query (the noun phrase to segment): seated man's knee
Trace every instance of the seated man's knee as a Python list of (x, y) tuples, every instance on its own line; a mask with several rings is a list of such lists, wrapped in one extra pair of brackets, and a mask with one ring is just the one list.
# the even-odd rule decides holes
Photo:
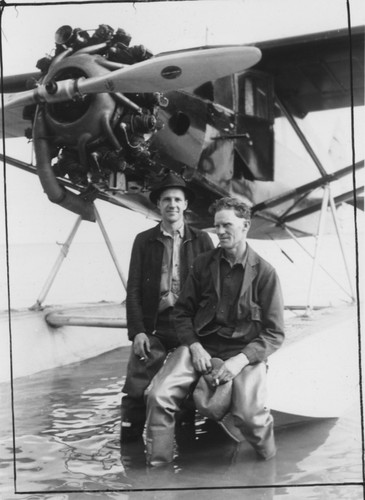
[(234, 414), (234, 418), (236, 425), (241, 426), (239, 425), (244, 425), (248, 427), (251, 427), (255, 425), (256, 416), (253, 412), (248, 409), (241, 408), (239, 414)]
[(234, 414), (236, 425), (240, 426), (244, 426), (248, 428), (253, 428), (266, 426), (272, 419), (271, 413), (268, 408), (264, 407), (255, 409), (248, 407), (241, 407), (239, 411), (235, 411)]
[(155, 385), (152, 381), (145, 391), (145, 398), (146, 402), (150, 405), (156, 404), (159, 400), (160, 399), (159, 394), (159, 389), (160, 389), (159, 385)]
[(160, 377), (155, 377), (151, 383), (145, 391), (145, 398), (147, 406), (151, 409), (155, 407), (166, 407), (169, 403), (170, 396), (171, 392), (169, 389), (169, 385), (167, 380), (158, 378)]
[(172, 408), (178, 407), (188, 394), (190, 385), (194, 380), (194, 373), (190, 373), (190, 356), (188, 348), (181, 346), (168, 356), (166, 362), (160, 371), (159, 371), (145, 391), (145, 397), (149, 406), (162, 406)]

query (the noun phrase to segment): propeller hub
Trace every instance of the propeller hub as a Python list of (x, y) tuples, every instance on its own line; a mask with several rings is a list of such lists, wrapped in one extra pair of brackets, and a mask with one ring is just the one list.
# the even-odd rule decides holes
[(58, 87), (56, 82), (52, 80), (45, 85), (45, 86), (47, 93), (52, 95), (56, 94)]

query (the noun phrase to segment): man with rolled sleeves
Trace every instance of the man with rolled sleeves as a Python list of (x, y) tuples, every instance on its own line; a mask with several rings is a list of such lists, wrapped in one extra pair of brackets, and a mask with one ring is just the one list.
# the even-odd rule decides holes
[(212, 240), (207, 233), (190, 227), (184, 220), (184, 212), (193, 200), (194, 194), (182, 178), (172, 173), (168, 173), (161, 182), (151, 190), (150, 199), (159, 209), (162, 221), (156, 226), (137, 235), (133, 245), (128, 278), (126, 303), (127, 313), (128, 336), (133, 343), (128, 364), (126, 381), (123, 389), (122, 408), (121, 443), (136, 440), (142, 436), (146, 415), (144, 392), (154, 376), (161, 367), (169, 351), (180, 345), (173, 323), (173, 308), (195, 258), (200, 254), (213, 248)]
[[(284, 339), (283, 302), (280, 284), (275, 269), (248, 246), (246, 239), (250, 224), (250, 208), (234, 198), (222, 198), (213, 204), (214, 224), (221, 246), (198, 257), (175, 305), (174, 313), (176, 330), (183, 345), (169, 355), (163, 367), (153, 381), (147, 392), (147, 416), (146, 431), (147, 461), (149, 465), (159, 465), (173, 461), (175, 414), (201, 375), (211, 372), (217, 386), (232, 381), (231, 405), (228, 412), (220, 421), (221, 426), (237, 442), (246, 439), (255, 450), (259, 458), (267, 460), (276, 455), (272, 416), (266, 405), (266, 382), (267, 358), (280, 347)], [(224, 360), (221, 367), (212, 372), (212, 358)]]

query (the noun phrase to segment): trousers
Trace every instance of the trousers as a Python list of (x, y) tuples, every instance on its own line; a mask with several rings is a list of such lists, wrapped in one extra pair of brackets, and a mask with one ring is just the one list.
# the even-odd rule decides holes
[(128, 421), (133, 425), (144, 425), (146, 416), (146, 411), (144, 395), (145, 390), (148, 386), (155, 375), (159, 370), (163, 364), (169, 350), (176, 348), (178, 344), (172, 322), (172, 315), (171, 310), (167, 310), (159, 314), (155, 331), (153, 335), (147, 335), (150, 342), (150, 354), (145, 360), (141, 361), (139, 357), (135, 355), (132, 347), (128, 362), (126, 380), (123, 389), (124, 395), (122, 399), (122, 420)]
[(131, 350), (127, 367), (127, 375), (123, 390), (125, 394), (122, 399), (122, 420), (126, 420), (137, 425), (144, 425), (146, 414), (144, 395), (145, 390), (148, 386), (155, 375), (159, 370), (163, 364), (167, 353), (165, 348), (157, 338), (152, 336), (148, 336), (150, 341), (151, 349), (150, 355), (147, 359), (142, 361), (139, 357), (134, 354), (133, 349)]
[[(146, 449), (147, 461), (149, 465), (157, 465), (173, 461), (174, 449), (175, 417), (180, 408), (181, 404), (197, 381), (200, 375), (193, 366), (189, 348), (185, 346), (181, 346), (168, 355), (165, 363), (146, 391), (147, 410), (146, 429)], [(235, 440), (239, 442), (245, 439), (251, 444), (261, 458), (268, 459), (275, 455), (276, 450), (273, 426), (273, 417), (266, 405), (267, 387), (267, 367), (265, 361), (256, 364), (247, 366), (233, 379), (231, 407), (225, 417), (219, 422), (227, 433)]]

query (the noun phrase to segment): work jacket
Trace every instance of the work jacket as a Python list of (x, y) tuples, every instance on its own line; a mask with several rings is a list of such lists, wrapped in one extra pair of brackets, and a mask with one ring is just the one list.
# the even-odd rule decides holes
[[(128, 334), (130, 341), (140, 332), (150, 334), (155, 330), (160, 296), (161, 270), (164, 248), (163, 242), (159, 239), (161, 235), (160, 223), (153, 228), (138, 234), (135, 239), (132, 250), (128, 277), (126, 306), (127, 316)], [(180, 283), (182, 287), (193, 264), (194, 259), (200, 254), (214, 247), (211, 239), (208, 234), (199, 230), (192, 228), (185, 224), (183, 240), (180, 247)]]
[[(243, 352), (251, 364), (266, 360), (269, 355), (279, 348), (284, 339), (283, 299), (279, 280), (275, 269), (248, 246), (243, 280), (237, 303), (235, 330), (228, 335), (232, 338), (242, 339), (242, 349), (238, 352)], [(204, 336), (211, 334), (215, 319), (220, 297), (220, 260), (223, 249), (217, 248), (198, 257), (175, 305), (174, 316), (177, 334), (181, 343), (188, 346), (198, 341), (204, 346)]]

